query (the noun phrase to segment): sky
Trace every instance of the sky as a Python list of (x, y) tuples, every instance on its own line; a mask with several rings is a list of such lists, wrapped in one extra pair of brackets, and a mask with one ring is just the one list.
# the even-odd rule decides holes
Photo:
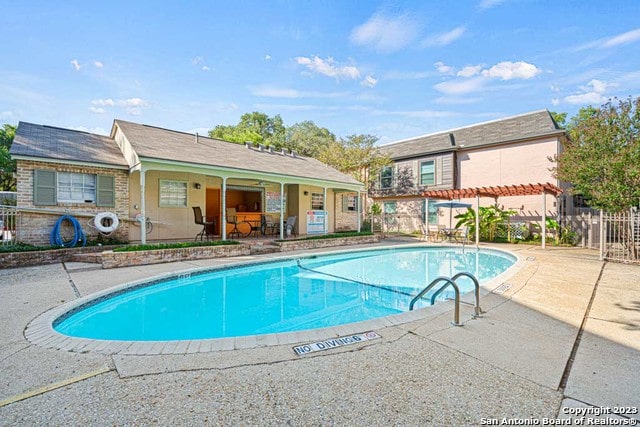
[(242, 114), (254, 111), (281, 116), (286, 126), (308, 119), (342, 137), (354, 134), (372, 134), (384, 143), (543, 109), (574, 114), (583, 106), (600, 105), (612, 98), (640, 97), (640, 0), (580, 1), (513, 0), (407, 1), (324, 0), (239, 1), (25, 1), (1, 0), (0, 5), (0, 124), (21, 121), (109, 134), (114, 118), (182, 131), (205, 133), (217, 125), (237, 124)]

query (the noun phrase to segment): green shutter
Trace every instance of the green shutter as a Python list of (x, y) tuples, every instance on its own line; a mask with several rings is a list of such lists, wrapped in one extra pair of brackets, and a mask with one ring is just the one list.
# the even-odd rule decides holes
[(97, 175), (96, 192), (96, 206), (115, 207), (115, 180), (113, 176), (105, 176)]
[(57, 202), (56, 197), (56, 172), (49, 170), (34, 170), (34, 188), (33, 199), (34, 205), (56, 205)]

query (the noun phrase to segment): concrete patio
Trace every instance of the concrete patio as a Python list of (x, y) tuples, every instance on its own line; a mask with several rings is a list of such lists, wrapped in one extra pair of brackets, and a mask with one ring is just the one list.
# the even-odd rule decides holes
[[(640, 266), (602, 263), (593, 251), (570, 248), (547, 249), (518, 245), (500, 245), (521, 257), (521, 267), (492, 292), (485, 292), (480, 305), (487, 313), (473, 321), (469, 306), (462, 306), (463, 327), (451, 327), (451, 305), (447, 303), (414, 321), (375, 329), (383, 338), (299, 357), (292, 351), (292, 344), (247, 348), (237, 339), (232, 350), (174, 355), (111, 355), (65, 352), (29, 343), (24, 336), (25, 327), (40, 314), (70, 300), (117, 285), (167, 272), (280, 256), (273, 254), (101, 270), (87, 264), (73, 263), (2, 270), (0, 288), (0, 425), (202, 425), (499, 425), (502, 419), (549, 420), (576, 425), (582, 417), (634, 426), (640, 418)], [(597, 414), (590, 407), (629, 409), (623, 415)], [(378, 246), (411, 242), (405, 239), (387, 239)]]

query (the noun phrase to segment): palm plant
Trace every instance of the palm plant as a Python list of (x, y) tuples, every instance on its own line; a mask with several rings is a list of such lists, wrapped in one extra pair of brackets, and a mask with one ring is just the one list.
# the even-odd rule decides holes
[[(484, 240), (493, 241), (495, 240), (496, 233), (498, 226), (506, 221), (511, 216), (516, 214), (516, 211), (512, 210), (505, 210), (495, 206), (483, 207), (479, 207), (479, 212), (480, 238)], [(476, 229), (476, 211), (468, 207), (466, 212), (455, 216), (455, 218), (459, 220), (456, 225), (456, 228), (463, 226), (467, 227), (469, 231), (469, 234), (475, 237)]]

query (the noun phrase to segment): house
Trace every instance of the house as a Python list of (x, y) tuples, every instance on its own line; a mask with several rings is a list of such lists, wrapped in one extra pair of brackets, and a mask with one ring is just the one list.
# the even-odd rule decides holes
[[(193, 239), (203, 226), (195, 224), (193, 207), (200, 206), (206, 217), (215, 219), (215, 233), (225, 240), (233, 227), (226, 208), (234, 208), (239, 219), (258, 221), (266, 214), (281, 223), (289, 217), (297, 216), (296, 229), (299, 234), (327, 233), (335, 230), (359, 228), (358, 196), (363, 187), (360, 182), (314, 159), (301, 156), (285, 150), (276, 151), (269, 147), (237, 144), (172, 130), (115, 119), (109, 136), (23, 122), (19, 123), (10, 153), (17, 162), (17, 204), (21, 213), (17, 239), (22, 242), (34, 244), (48, 244), (52, 227), (61, 214), (68, 213), (77, 216), (87, 234), (98, 235), (92, 221), (95, 215), (105, 212), (117, 215), (120, 225), (114, 232), (115, 237), (126, 241), (178, 240)], [(149, 234), (141, 224), (153, 224)]]
[[(564, 203), (564, 197), (556, 200), (557, 190), (565, 185), (554, 178), (551, 169), (553, 165), (549, 159), (561, 153), (566, 136), (564, 130), (560, 129), (546, 109), (524, 114), (407, 139), (381, 146), (381, 151), (389, 155), (394, 163), (381, 171), (377, 184), (369, 193), (372, 202), (380, 204), (385, 213), (392, 214), (399, 222), (395, 224), (400, 230), (409, 231), (420, 230), (420, 224), (426, 222), (425, 214), (428, 199), (428, 223), (448, 226), (449, 216), (434, 206), (442, 198), (460, 198), (462, 202), (475, 203), (472, 194), (481, 196), (480, 205), (485, 206), (497, 203), (505, 208), (517, 211), (517, 220), (528, 221), (539, 221), (544, 216), (557, 216), (558, 203)], [(545, 185), (535, 187), (548, 192), (543, 196), (527, 191), (518, 191), (539, 184)], [(504, 191), (480, 191), (490, 187)]]

